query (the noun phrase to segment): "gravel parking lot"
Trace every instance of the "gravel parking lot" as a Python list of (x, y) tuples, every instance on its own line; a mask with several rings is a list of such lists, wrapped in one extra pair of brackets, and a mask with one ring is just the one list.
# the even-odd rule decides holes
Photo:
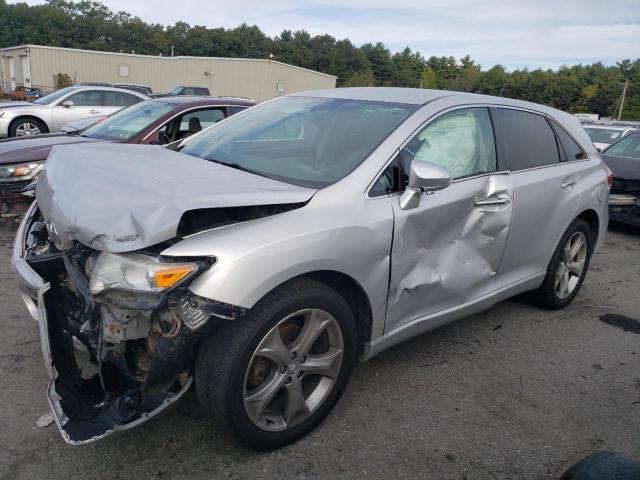
[(300, 442), (272, 453), (254, 453), (235, 446), (211, 428), (191, 391), (170, 411), (138, 428), (85, 447), (66, 446), (55, 427), (36, 428), (36, 419), (49, 410), (44, 395), (46, 380), (35, 323), (31, 321), (16, 291), (9, 264), (13, 229), (0, 228), (0, 275), (2, 302), (0, 319), (0, 479), (62, 478), (66, 479), (193, 478), (335, 478), (552, 479), (577, 460), (597, 450), (616, 450), (640, 458), (640, 336), (602, 322), (598, 317), (609, 312), (640, 319), (640, 231), (618, 227), (610, 230), (603, 250), (595, 256), (585, 285), (570, 308), (553, 312), (541, 310), (520, 299), (504, 302), (489, 310), (400, 345), (357, 367), (344, 397), (323, 425)]

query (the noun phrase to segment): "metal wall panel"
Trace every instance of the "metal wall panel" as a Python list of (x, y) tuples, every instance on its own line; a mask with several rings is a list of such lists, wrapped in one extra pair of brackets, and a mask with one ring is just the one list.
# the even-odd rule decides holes
[[(335, 87), (336, 77), (266, 59), (249, 59), (186, 57), (166, 57), (112, 53), (50, 47), (30, 46), (31, 82), (34, 87), (53, 89), (53, 77), (59, 73), (67, 73), (74, 82), (90, 81), (139, 84), (149, 86), (156, 92), (165, 91), (176, 85), (184, 85), (208, 87), (213, 95), (246, 97), (260, 102), (281, 95), (300, 91)], [(4, 49), (5, 56), (26, 55), (26, 47)], [(16, 79), (18, 86), (23, 84), (22, 71), (19, 66)], [(8, 71), (8, 59), (5, 59), (5, 71)], [(128, 70), (129, 76), (119, 76)], [(16, 66), (20, 65), (17, 57)]]

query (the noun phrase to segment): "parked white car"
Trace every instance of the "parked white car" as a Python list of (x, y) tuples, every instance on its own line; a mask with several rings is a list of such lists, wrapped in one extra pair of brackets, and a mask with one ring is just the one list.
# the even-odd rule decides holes
[(52, 93), (33, 102), (0, 102), (0, 138), (27, 136), (58, 132), (68, 123), (88, 118), (99, 118), (114, 113), (122, 108), (151, 98), (137, 92), (116, 88), (92, 86), (74, 86), (65, 88)]
[(585, 130), (598, 150), (602, 151), (611, 144), (614, 143), (629, 133), (637, 131), (638, 130), (632, 127), (608, 125), (590, 125), (584, 127)]

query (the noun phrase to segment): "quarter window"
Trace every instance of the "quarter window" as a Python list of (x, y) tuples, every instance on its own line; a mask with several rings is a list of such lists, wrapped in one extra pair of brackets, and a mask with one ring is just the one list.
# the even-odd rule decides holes
[(438, 165), (446, 169), (453, 178), (459, 178), (483, 173), (496, 171), (497, 167), (496, 154), (492, 124), (487, 108), (469, 108), (449, 112), (437, 118), (411, 139), (401, 152), (404, 177), (408, 179), (409, 168), (412, 161), (423, 161)]
[(585, 158), (585, 155), (581, 147), (568, 135), (566, 131), (554, 122), (552, 122), (559, 142), (561, 161), (572, 161)]
[(533, 113), (510, 109), (497, 108), (498, 129), (506, 160), (510, 170), (520, 170), (556, 164), (560, 161), (558, 145), (554, 133), (545, 117)]

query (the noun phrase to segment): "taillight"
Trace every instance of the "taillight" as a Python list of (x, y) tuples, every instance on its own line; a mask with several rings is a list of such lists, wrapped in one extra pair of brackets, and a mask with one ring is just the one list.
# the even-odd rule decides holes
[(613, 183), (614, 177), (612, 170), (610, 170), (607, 166), (607, 181), (609, 189), (611, 189)]

